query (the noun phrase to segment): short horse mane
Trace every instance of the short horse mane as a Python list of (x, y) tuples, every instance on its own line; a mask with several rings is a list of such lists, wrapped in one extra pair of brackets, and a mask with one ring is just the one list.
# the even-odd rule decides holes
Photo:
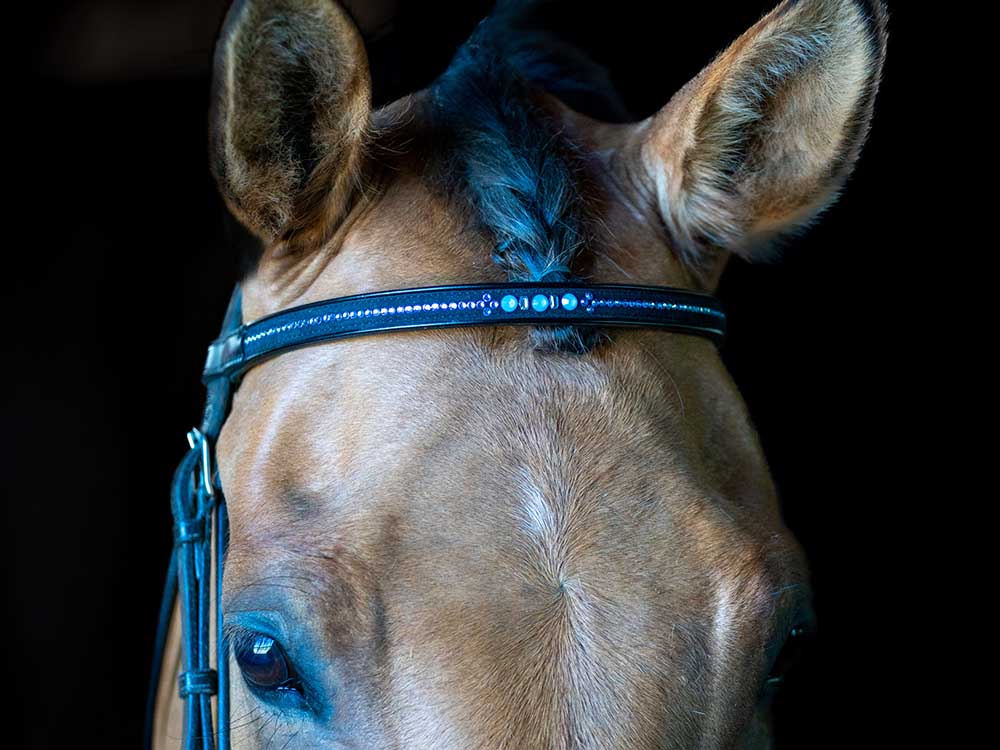
[[(576, 280), (589, 256), (581, 252), (593, 235), (593, 224), (586, 208), (593, 198), (586, 194), (588, 163), (578, 148), (564, 136), (540, 103), (536, 91), (545, 89), (578, 109), (588, 108), (620, 119), (623, 111), (604, 72), (569, 45), (562, 44), (544, 32), (519, 29), (502, 15), (484, 19), (431, 89), (435, 171), (436, 178), (454, 198), (466, 204), (471, 218), (493, 243), (493, 259), (513, 281), (555, 282)], [(583, 353), (595, 344), (595, 332), (577, 327), (546, 327), (535, 330), (536, 348)]]

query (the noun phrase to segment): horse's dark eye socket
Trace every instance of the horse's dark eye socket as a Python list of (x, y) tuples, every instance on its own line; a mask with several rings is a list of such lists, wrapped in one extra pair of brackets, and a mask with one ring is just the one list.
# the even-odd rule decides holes
[(298, 681), (281, 646), (271, 637), (257, 633), (248, 633), (243, 637), (237, 638), (234, 643), (234, 652), (236, 660), (246, 680), (254, 686), (266, 690), (276, 690), (297, 689)]
[(772, 664), (766, 683), (767, 689), (776, 689), (781, 686), (789, 672), (801, 659), (802, 655), (808, 644), (812, 639), (812, 628), (807, 625), (800, 625), (793, 628), (789, 633), (780, 651)]

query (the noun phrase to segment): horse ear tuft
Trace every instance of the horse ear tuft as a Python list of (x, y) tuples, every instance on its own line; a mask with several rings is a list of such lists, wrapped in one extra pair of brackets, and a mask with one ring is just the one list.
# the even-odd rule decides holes
[(854, 165), (868, 131), (886, 49), (886, 12), (880, 0), (787, 0), (753, 26), (680, 91), (659, 113), (642, 125), (641, 156), (658, 201), (661, 214), (682, 256), (698, 264), (724, 250), (758, 258), (771, 239), (806, 226), (822, 209), (832, 203)]
[(359, 33), (343, 9), (331, 0), (239, 0), (229, 9), (216, 46), (210, 124), (210, 165), (226, 203), (241, 222), (266, 242), (299, 242), (323, 236), (344, 214), (355, 189), (370, 115), (370, 83), (367, 59)]

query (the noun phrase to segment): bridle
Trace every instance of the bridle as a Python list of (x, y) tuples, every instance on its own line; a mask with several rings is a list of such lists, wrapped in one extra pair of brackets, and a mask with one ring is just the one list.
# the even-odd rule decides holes
[[(179, 696), (185, 701), (183, 749), (212, 750), (216, 744), (211, 697), (217, 694), (218, 748), (229, 750), (229, 682), (227, 648), (222, 629), (221, 586), (228, 531), (226, 504), (215, 466), (214, 447), (230, 406), (231, 395), (245, 371), (266, 359), (297, 347), (356, 336), (394, 331), (494, 325), (526, 325), (654, 328), (707, 337), (720, 345), (725, 335), (726, 317), (720, 303), (713, 296), (669, 287), (597, 284), (512, 282), (504, 284), (455, 285), (386, 291), (336, 298), (284, 310), (248, 324), (242, 323), (240, 286), (233, 291), (219, 337), (210, 345), (202, 378), (207, 390), (202, 424), (188, 433), (189, 449), (175, 471), (171, 487), (174, 540), (160, 611), (146, 714), (146, 745), (152, 747), (154, 713), (168, 630), (175, 602), (179, 595), (183, 668), (178, 681)], [(212, 637), (215, 641), (215, 670), (211, 664)], [(210, 621), (214, 596), (215, 622)]]

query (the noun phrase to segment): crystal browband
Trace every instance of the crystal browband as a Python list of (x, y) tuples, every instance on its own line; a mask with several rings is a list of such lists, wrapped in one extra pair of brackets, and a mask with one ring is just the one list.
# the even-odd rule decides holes
[(542, 284), (513, 282), (505, 284), (474, 284), (395, 290), (341, 297), (284, 310), (238, 328), (210, 345), (203, 378), (208, 380), (223, 376), (233, 379), (258, 362), (280, 352), (318, 342), (378, 332), (486, 325), (567, 325), (652, 327), (705, 336), (720, 344), (725, 334), (725, 314), (719, 302), (709, 295), (667, 287), (560, 283)]

